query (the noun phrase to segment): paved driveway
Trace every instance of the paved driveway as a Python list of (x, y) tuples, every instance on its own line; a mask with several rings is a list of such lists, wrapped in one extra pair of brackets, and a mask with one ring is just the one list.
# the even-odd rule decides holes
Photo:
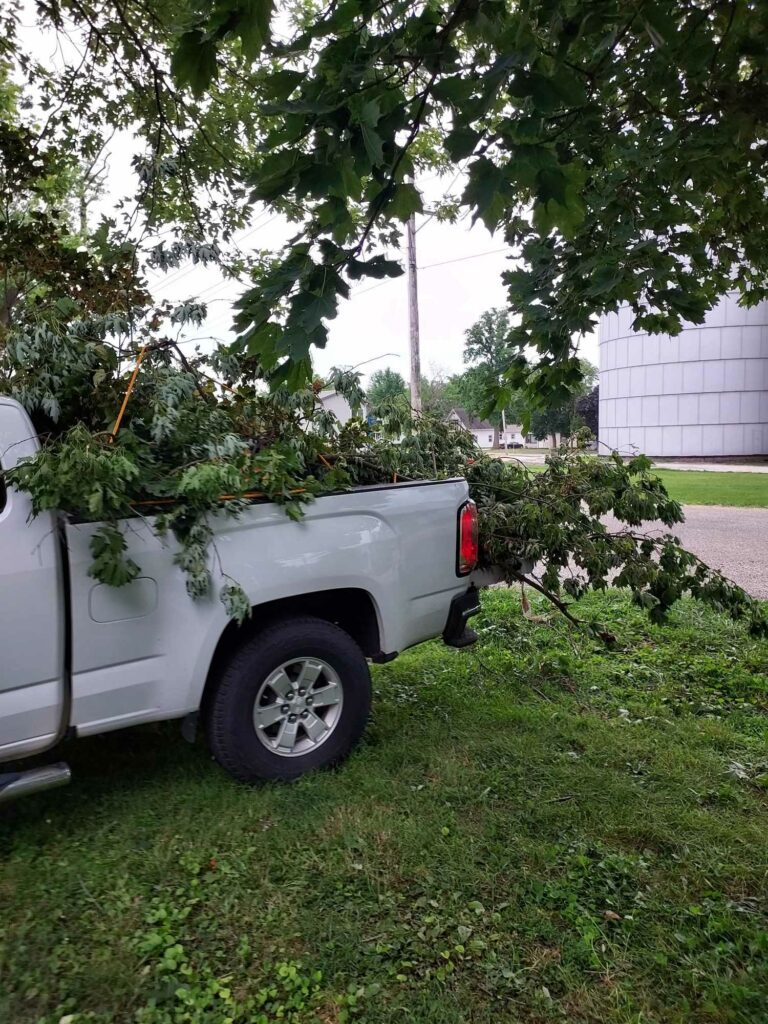
[[(683, 546), (692, 551), (708, 564), (741, 586), (754, 597), (768, 599), (768, 509), (686, 505), (684, 509), (686, 521), (670, 531), (679, 536)], [(666, 527), (660, 526), (661, 531), (666, 532)]]

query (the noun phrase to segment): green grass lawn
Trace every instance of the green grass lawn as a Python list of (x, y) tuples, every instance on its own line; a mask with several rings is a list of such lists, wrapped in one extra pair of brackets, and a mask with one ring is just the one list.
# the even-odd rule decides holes
[[(661, 478), (671, 496), (684, 504), (719, 505), (741, 507), (768, 507), (768, 473), (716, 472), (669, 470), (654, 470), (654, 474)], [(526, 467), (533, 472), (542, 472), (546, 468), (542, 465), (530, 464)]]
[(170, 724), (80, 741), (65, 752), (75, 772), (72, 786), (4, 808), (0, 834), (0, 1020), (21, 1024), (225, 1024), (340, 1022), (440, 1024), (757, 1024), (768, 1019), (768, 646), (716, 614), (684, 603), (663, 628), (654, 627), (620, 594), (589, 597), (582, 609), (615, 629), (620, 643), (612, 652), (556, 623), (539, 625), (522, 619), (514, 592), (486, 593), (481, 644), (464, 652), (430, 643), (375, 671), (375, 714), (364, 745), (341, 770), (250, 791), (231, 782), (210, 760), (202, 744), (187, 747)]
[(768, 473), (710, 472), (667, 470), (655, 470), (656, 474), (661, 478), (671, 496), (685, 504), (764, 507), (768, 507)]

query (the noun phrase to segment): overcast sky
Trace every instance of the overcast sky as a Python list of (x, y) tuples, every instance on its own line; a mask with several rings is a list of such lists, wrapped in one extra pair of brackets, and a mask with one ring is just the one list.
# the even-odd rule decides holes
[[(467, 219), (452, 225), (422, 216), (417, 221), (417, 252), (422, 372), (427, 375), (459, 373), (463, 365), (464, 333), (484, 311), (494, 306), (504, 306), (506, 295), (500, 276), (508, 265), (503, 238), (491, 235), (480, 222), (471, 227)], [(409, 371), (409, 340), (407, 275), (398, 278), (379, 281), (371, 279), (356, 283), (350, 299), (341, 303), (339, 315), (329, 323), (329, 343), (325, 350), (316, 353), (316, 367), (321, 374), (334, 365), (354, 366), (365, 363), (360, 369), (366, 374), (389, 365), (407, 378)], [(187, 268), (152, 277), (155, 296), (176, 301), (195, 296), (209, 303), (209, 317), (204, 333), (223, 340), (231, 339), (232, 303), (243, 288), (236, 282), (223, 280), (216, 268)], [(280, 220), (262, 212), (254, 218), (252, 229), (243, 233), (242, 249), (279, 247), (287, 232)], [(582, 355), (597, 364), (597, 342), (593, 336), (583, 342)], [(433, 192), (437, 182), (426, 182), (425, 191)]]

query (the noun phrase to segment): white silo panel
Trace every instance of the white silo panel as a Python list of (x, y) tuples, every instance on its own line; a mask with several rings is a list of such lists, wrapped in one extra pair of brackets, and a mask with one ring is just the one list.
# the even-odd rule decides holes
[(663, 365), (663, 394), (679, 394), (683, 391), (682, 384), (682, 363), (671, 363)]
[(654, 394), (658, 395), (663, 393), (663, 374), (662, 367), (657, 364), (645, 367), (644, 384), (644, 394)]
[(724, 388), (725, 373), (723, 361), (709, 361), (704, 364), (704, 376), (703, 387), (704, 391), (721, 392)]
[(683, 334), (675, 339), (678, 343), (678, 354), (674, 359), (667, 349), (666, 339), (662, 339), (664, 342), (664, 348), (660, 350), (660, 362), (665, 363), (679, 361), (683, 362), (697, 360), (700, 358), (700, 337), (702, 332), (696, 329), (691, 329), (683, 332)]
[(643, 446), (641, 449), (643, 452), (652, 451), (662, 451), (662, 445), (663, 431), (661, 427), (657, 426), (647, 426), (645, 429), (645, 434)]
[(679, 406), (680, 396), (674, 395), (672, 396), (662, 396), (659, 400), (659, 422), (664, 425), (669, 424), (678, 424), (682, 422), (680, 415)]
[(741, 401), (742, 395), (738, 392), (727, 392), (720, 395), (719, 422), (725, 424), (729, 423), (734, 424), (741, 422)]
[(660, 423), (659, 414), (659, 396), (652, 395), (642, 398), (641, 411), (641, 422), (647, 425), (654, 425)]
[(750, 310), (745, 307), (740, 305), (735, 295), (729, 295), (726, 300), (725, 319), (726, 326), (742, 326), (748, 323), (750, 319)]
[(721, 331), (732, 330), (732, 328), (710, 329), (712, 328), (699, 331), (699, 359), (706, 360), (720, 359), (721, 355)]
[(751, 325), (742, 327), (741, 342), (741, 353), (742, 358), (760, 358), (763, 347), (768, 345), (768, 328)]
[(702, 424), (702, 439), (703, 451), (711, 455), (725, 455), (723, 437), (724, 427), (716, 424)]
[(704, 370), (705, 363), (698, 361), (683, 364), (683, 376), (682, 391), (686, 393), (699, 393), (703, 390)]
[(627, 342), (627, 349), (626, 362), (629, 367), (644, 366), (649, 361), (644, 358), (644, 346), (646, 338), (642, 337), (635, 339), (629, 339)]
[(667, 425), (662, 428), (663, 434), (662, 450), (659, 454), (673, 456), (679, 454), (682, 446), (682, 433), (683, 427)]
[(740, 400), (739, 421), (748, 424), (755, 424), (759, 422), (760, 416), (760, 393), (756, 391), (745, 391), (739, 396)]
[(730, 296), (725, 296), (714, 309), (709, 312), (706, 317), (706, 326), (710, 328), (726, 326), (726, 311), (730, 300)]
[(641, 396), (646, 394), (646, 367), (642, 366), (633, 366), (629, 371), (630, 378), (629, 393), (632, 396)]
[(745, 386), (745, 361), (740, 359), (727, 359), (724, 363), (725, 368), (724, 381), (724, 386), (726, 390), (742, 390)]
[(699, 456), (703, 454), (702, 447), (702, 426), (688, 425), (682, 428), (683, 441), (681, 454), (685, 454), (693, 456)]
[(648, 366), (659, 363), (660, 340), (658, 336), (651, 335), (643, 338), (642, 343), (642, 350), (643, 362)]
[(742, 343), (741, 341), (744, 327), (740, 326), (727, 326), (719, 330), (720, 342), (718, 354), (712, 358), (735, 359), (740, 359), (742, 356)]
[(682, 394), (677, 396), (678, 400), (679, 416), (679, 421), (682, 425), (691, 424), (698, 424), (701, 420), (699, 406), (701, 396), (697, 395), (686, 395)]
[(732, 451), (745, 451), (745, 425), (738, 424), (726, 424), (721, 427), (723, 442), (723, 454), (727, 454)]
[(698, 422), (703, 423), (720, 423), (720, 394), (716, 393), (708, 393), (699, 395), (698, 404)]

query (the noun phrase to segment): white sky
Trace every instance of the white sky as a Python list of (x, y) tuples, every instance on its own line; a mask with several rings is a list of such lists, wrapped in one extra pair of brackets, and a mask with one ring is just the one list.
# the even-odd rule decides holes
[[(417, 219), (417, 253), (422, 373), (426, 375), (459, 373), (463, 367), (464, 333), (487, 308), (505, 305), (506, 294), (500, 276), (508, 266), (502, 238), (490, 234), (480, 222), (471, 227), (468, 220), (452, 225), (422, 216)], [(389, 365), (407, 379), (409, 371), (409, 337), (407, 275), (381, 281), (370, 279), (355, 283), (350, 299), (340, 303), (339, 315), (329, 323), (329, 344), (315, 355), (316, 368), (321, 374), (334, 365), (355, 366), (365, 362), (364, 374)], [(231, 341), (232, 304), (244, 288), (235, 281), (225, 281), (215, 267), (172, 270), (166, 275), (152, 275), (152, 289), (156, 297), (178, 301), (193, 297), (209, 302), (209, 317), (202, 334)], [(243, 233), (242, 249), (250, 245), (260, 248), (279, 247), (287, 232), (280, 220), (263, 213), (254, 218), (252, 229)], [(597, 339), (593, 335), (584, 340), (580, 354), (597, 364)]]

